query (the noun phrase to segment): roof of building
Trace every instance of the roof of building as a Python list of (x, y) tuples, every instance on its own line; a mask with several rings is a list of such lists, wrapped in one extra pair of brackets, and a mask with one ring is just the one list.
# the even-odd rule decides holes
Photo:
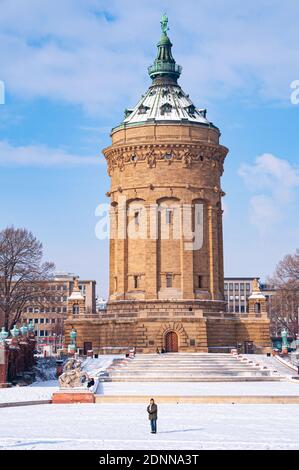
[(116, 128), (143, 124), (164, 123), (168, 122), (191, 123), (216, 128), (206, 117), (206, 110), (197, 108), (187, 94), (182, 90), (177, 81), (182, 71), (182, 67), (177, 64), (172, 55), (172, 43), (167, 35), (168, 25), (168, 19), (164, 14), (161, 20), (162, 35), (158, 44), (158, 53), (153, 65), (147, 69), (152, 80), (152, 84), (144, 95), (143, 95), (134, 108), (125, 110), (125, 116), (121, 124)]

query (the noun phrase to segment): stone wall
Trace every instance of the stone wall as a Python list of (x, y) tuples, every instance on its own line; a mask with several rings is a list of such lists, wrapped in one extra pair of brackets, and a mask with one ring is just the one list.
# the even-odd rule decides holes
[(269, 321), (266, 317), (262, 317), (243, 315), (233, 315), (228, 318), (207, 318), (207, 332), (208, 344), (210, 348), (213, 348), (227, 346), (236, 346), (237, 343), (243, 343), (247, 341), (252, 341), (257, 348), (264, 348), (270, 346)]
[(178, 351), (183, 352), (207, 352), (208, 348), (223, 347), (235, 347), (238, 342), (253, 341), (257, 346), (264, 347), (269, 346), (269, 321), (266, 317), (228, 315), (224, 313), (219, 314), (219, 310), (224, 303), (197, 301), (141, 301), (129, 302), (110, 302), (106, 311), (95, 318), (90, 316), (78, 315), (74, 318), (69, 318), (65, 325), (66, 331), (66, 342), (69, 342), (69, 332), (73, 326), (77, 331), (77, 347), (84, 348), (84, 342), (92, 342), (92, 349), (96, 352), (110, 352), (100, 348), (136, 347), (138, 353), (146, 353), (155, 352), (157, 348), (165, 347), (165, 339), (167, 332), (172, 331), (178, 335)]

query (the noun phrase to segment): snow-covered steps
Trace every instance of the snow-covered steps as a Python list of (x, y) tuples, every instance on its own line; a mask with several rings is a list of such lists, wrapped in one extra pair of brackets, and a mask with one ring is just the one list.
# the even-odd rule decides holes
[(245, 357), (235, 356), (223, 353), (218, 354), (200, 353), (169, 353), (165, 354), (150, 354), (138, 355), (133, 359), (120, 363), (112, 363), (101, 380), (105, 381), (130, 382), (203, 382), (212, 381), (276, 381), (281, 379), (279, 373), (272, 368), (268, 368), (260, 364)]
[(268, 376), (225, 376), (221, 375), (209, 376), (178, 376), (174, 377), (169, 375), (160, 377), (154, 376), (149, 376), (147, 375), (142, 377), (126, 376), (118, 376), (106, 377), (100, 380), (118, 382), (239, 382), (276, 381), (280, 381), (282, 377)]

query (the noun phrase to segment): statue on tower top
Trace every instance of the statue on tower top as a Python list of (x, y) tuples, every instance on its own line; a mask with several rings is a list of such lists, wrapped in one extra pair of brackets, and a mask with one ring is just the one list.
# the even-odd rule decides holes
[(260, 292), (260, 288), (259, 283), (257, 278), (256, 277), (253, 281), (252, 286), (252, 291), (255, 292)]
[(166, 35), (168, 30), (169, 30), (168, 25), (168, 18), (166, 14), (163, 14), (161, 18), (161, 22), (160, 20), (161, 25), (162, 33)]

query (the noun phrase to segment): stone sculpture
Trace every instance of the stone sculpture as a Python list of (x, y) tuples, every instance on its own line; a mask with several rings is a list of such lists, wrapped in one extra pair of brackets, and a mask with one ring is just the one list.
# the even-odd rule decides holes
[(84, 385), (91, 379), (86, 372), (82, 370), (82, 362), (79, 360), (73, 358), (68, 360), (64, 367), (63, 372), (59, 379), (60, 388), (85, 388)]

